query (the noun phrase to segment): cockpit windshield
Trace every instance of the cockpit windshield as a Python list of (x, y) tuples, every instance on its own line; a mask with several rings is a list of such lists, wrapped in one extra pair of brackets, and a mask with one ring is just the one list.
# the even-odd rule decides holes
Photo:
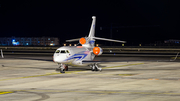
[(59, 53), (60, 51), (61, 50), (56, 50), (55, 53)]
[(66, 53), (70, 53), (67, 49), (66, 52)]
[(65, 50), (61, 50), (60, 54), (61, 53), (66, 53), (66, 51)]
[(56, 50), (55, 53), (59, 53), (63, 54), (66, 53), (70, 53), (69, 50)]

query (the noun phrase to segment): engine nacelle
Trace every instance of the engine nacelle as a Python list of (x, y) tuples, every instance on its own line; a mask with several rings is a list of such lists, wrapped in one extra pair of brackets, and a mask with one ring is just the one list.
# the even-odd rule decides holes
[(86, 43), (86, 40), (83, 36), (79, 41), (79, 43), (83, 45), (84, 44)]
[(100, 55), (104, 52), (103, 51), (100, 47), (94, 47), (93, 49), (93, 53), (96, 55)]

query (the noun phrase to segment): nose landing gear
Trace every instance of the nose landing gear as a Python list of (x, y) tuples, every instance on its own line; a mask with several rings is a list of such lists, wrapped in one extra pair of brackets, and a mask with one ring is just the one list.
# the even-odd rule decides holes
[(96, 62), (95, 64), (91, 65), (91, 70), (94, 71), (102, 71), (102, 68), (99, 68)]
[(68, 66), (66, 65), (62, 64), (59, 66), (60, 70), (61, 73), (65, 73), (65, 71), (68, 71)]

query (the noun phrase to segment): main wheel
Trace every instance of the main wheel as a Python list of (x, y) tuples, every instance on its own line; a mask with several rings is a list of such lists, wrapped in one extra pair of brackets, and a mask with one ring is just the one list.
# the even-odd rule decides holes
[(68, 71), (68, 66), (65, 66), (65, 70)]
[(96, 71), (95, 70), (92, 66), (91, 69), (92, 71)]
[(99, 68), (95, 67), (95, 71), (98, 71), (98, 69)]
[(61, 74), (62, 73), (65, 73), (65, 69), (60, 69)]

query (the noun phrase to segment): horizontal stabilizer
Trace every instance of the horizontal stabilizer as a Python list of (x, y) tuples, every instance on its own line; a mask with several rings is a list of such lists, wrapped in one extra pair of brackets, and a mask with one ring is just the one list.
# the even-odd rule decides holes
[(66, 40), (66, 42), (68, 42), (79, 41), (81, 39), (79, 38), (75, 39)]
[(101, 38), (97, 37), (93, 37), (93, 39), (102, 40), (115, 42), (126, 43), (126, 41), (123, 41), (111, 39)]
[[(126, 43), (126, 41), (117, 40), (111, 39), (102, 38), (96, 37), (92, 37), (92, 39), (102, 40), (107, 41), (118, 42), (122, 43)], [(82, 38), (76, 38), (78, 39), (74, 39), (66, 40), (66, 42), (68, 42), (78, 41)]]

